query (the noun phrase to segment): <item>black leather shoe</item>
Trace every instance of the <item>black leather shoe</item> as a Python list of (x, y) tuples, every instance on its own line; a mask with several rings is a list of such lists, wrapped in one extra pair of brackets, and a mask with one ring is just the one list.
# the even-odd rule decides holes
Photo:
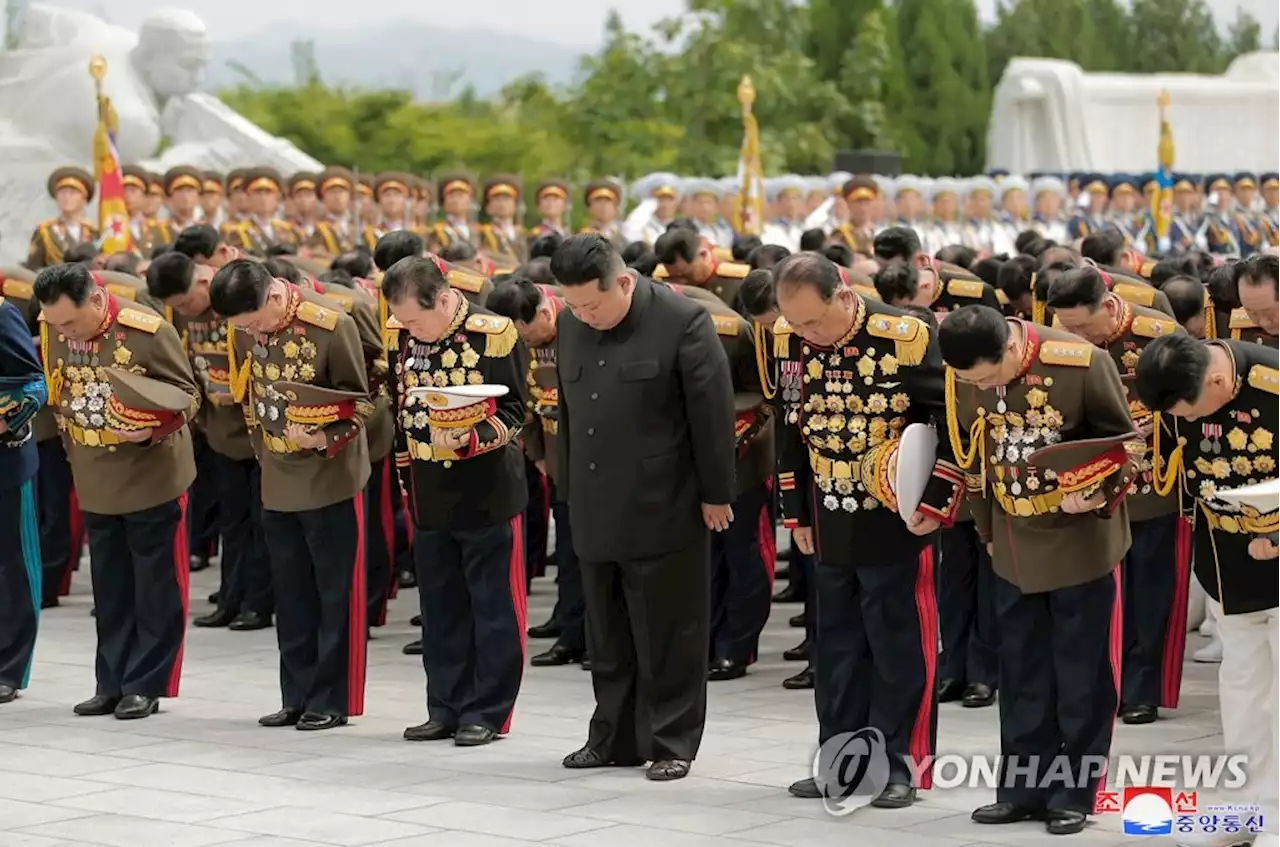
[(412, 588), (417, 586), (416, 574), (412, 571), (406, 570), (400, 572), (397, 578), (400, 588)]
[(942, 679), (938, 685), (938, 698), (940, 703), (957, 701), (963, 698), (964, 691), (964, 687), (960, 681), (953, 679)]
[(788, 619), (789, 626), (795, 628), (802, 628), (806, 627), (807, 621), (806, 613), (803, 612)]
[(729, 659), (718, 659), (711, 662), (708, 672), (708, 681), (725, 681), (743, 677), (746, 673), (746, 665)]
[(285, 708), (273, 713), (261, 717), (257, 720), (260, 726), (272, 728), (279, 728), (295, 726), (303, 714), (301, 710)]
[(821, 799), (823, 795), (814, 778), (806, 778), (791, 784), (788, 788), (788, 792), (793, 796), (804, 799)]
[(1009, 802), (998, 802), (979, 807), (972, 812), (971, 818), (975, 823), (997, 825), (1016, 823), (1028, 820), (1045, 820), (1045, 810), (1019, 806)]
[(402, 651), (405, 655), (422, 655), (423, 649), (423, 643), (422, 639), (417, 639), (403, 646)]
[(1158, 717), (1158, 710), (1156, 706), (1146, 705), (1136, 705), (1134, 706), (1127, 706), (1122, 709), (1120, 713), (1120, 717), (1125, 724), (1133, 725), (1137, 725), (1154, 723)]
[(192, 622), (193, 626), (204, 628), (221, 628), (228, 627), (236, 618), (235, 614), (227, 610), (218, 609), (210, 613), (195, 618)]
[(644, 760), (638, 757), (613, 758), (598, 750), (586, 746), (566, 756), (562, 761), (563, 767), (571, 769), (584, 769), (610, 767), (634, 767), (644, 764)]
[(789, 661), (808, 661), (810, 658), (810, 645), (807, 638), (797, 646), (784, 651), (783, 656), (784, 660)]
[(113, 714), (122, 698), (103, 695), (95, 695), (95, 696), (74, 706), (73, 711), (76, 715), (85, 716), (103, 716)]
[(410, 625), (414, 627), (421, 627), (423, 622), (423, 617), (420, 613), (411, 617), (410, 621)]
[(299, 718), (295, 726), (295, 730), (306, 731), (320, 731), (345, 726), (348, 722), (347, 717), (342, 715), (332, 715), (313, 712), (304, 712)]
[(158, 712), (159, 708), (158, 698), (131, 694), (122, 697), (113, 711), (114, 716), (121, 720), (132, 720), (145, 718)]
[(582, 670), (587, 671), (591, 671), (593, 667), (593, 662), (589, 656), (585, 656), (581, 661), (581, 666)]
[(216, 591), (208, 595), (207, 602), (212, 605), (218, 605), (220, 598), (220, 593)]
[(486, 745), (496, 740), (500, 737), (496, 731), (479, 725), (466, 724), (459, 727), (454, 734), (454, 742), (455, 746), (469, 747)]
[(0, 704), (6, 704), (12, 702), (17, 699), (17, 690), (12, 686), (0, 684)]
[(528, 638), (541, 639), (557, 638), (561, 633), (560, 628), (553, 618), (542, 624), (533, 626), (528, 628), (527, 632)]
[(772, 601), (776, 603), (784, 603), (801, 602), (805, 599), (804, 594), (794, 583), (790, 583), (785, 587), (773, 595)]
[(408, 741), (431, 741), (444, 740), (453, 737), (457, 728), (451, 724), (436, 720), (429, 720), (423, 724), (407, 727), (403, 733), (403, 738)]
[(190, 556), (189, 571), (193, 573), (202, 571), (206, 569), (210, 566), (210, 558), (206, 556)]
[(814, 688), (814, 672), (812, 667), (806, 667), (804, 670), (793, 676), (783, 680), (782, 685), (785, 689), (792, 690), (808, 690)]
[(690, 760), (667, 759), (652, 762), (646, 772), (646, 777), (652, 781), (671, 781), (681, 779), (688, 775), (691, 767)]
[(995, 701), (995, 693), (991, 687), (982, 683), (970, 683), (964, 690), (961, 700), (963, 706), (969, 708), (977, 708), (989, 706)]
[(877, 808), (894, 809), (908, 807), (914, 803), (917, 797), (917, 791), (912, 785), (901, 783), (889, 783), (878, 796), (871, 800), (870, 805)]
[(535, 667), (557, 666), (580, 662), (583, 657), (582, 652), (571, 650), (557, 643), (545, 652), (532, 657), (531, 665)]
[(41, 605), (41, 610), (58, 607), (60, 604), (59, 598), (55, 596), (51, 597), (46, 597), (42, 598)]
[(264, 629), (272, 627), (272, 619), (270, 615), (266, 615), (256, 612), (241, 612), (229, 625), (229, 629), (233, 631), (251, 631)]
[(1064, 835), (1079, 833), (1086, 827), (1087, 818), (1085, 814), (1074, 810), (1058, 809), (1049, 809), (1046, 816), (1046, 830), (1049, 834)]

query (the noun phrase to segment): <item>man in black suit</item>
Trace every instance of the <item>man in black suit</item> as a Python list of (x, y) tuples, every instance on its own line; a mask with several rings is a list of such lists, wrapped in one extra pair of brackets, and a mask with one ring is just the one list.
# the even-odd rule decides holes
[(563, 760), (568, 768), (631, 766), (652, 760), (646, 776), (656, 781), (686, 777), (697, 752), (705, 722), (710, 578), (708, 530), (723, 531), (733, 519), (735, 443), (733, 390), (728, 362), (708, 312), (697, 303), (628, 269), (616, 249), (599, 234), (578, 234), (566, 240), (551, 261), (568, 307), (558, 318), (559, 475), (575, 529), (574, 546), (581, 561), (597, 705), (586, 744)]

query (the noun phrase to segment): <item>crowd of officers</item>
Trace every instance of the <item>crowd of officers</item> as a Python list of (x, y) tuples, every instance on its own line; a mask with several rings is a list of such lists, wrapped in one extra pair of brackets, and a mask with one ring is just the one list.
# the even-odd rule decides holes
[[(803, 178), (771, 180), (772, 215), (761, 237), (724, 230), (724, 185), (657, 174), (641, 181), (643, 217), (619, 220), (625, 192), (613, 179), (584, 187), (589, 225), (568, 236), (569, 184), (547, 179), (533, 192), (542, 222), (525, 230), (519, 179), (356, 174), (339, 167), (284, 178), (268, 167), (213, 174), (178, 166), (162, 176), (124, 167), (134, 251), (102, 257), (83, 211), (95, 188), (88, 173), (63, 167), (48, 179), (61, 216), (37, 227), (26, 267), (4, 268), (0, 329), (1, 550), (0, 703), (26, 687), (40, 606), (57, 605), (88, 535), (98, 637), (95, 692), (77, 714), (143, 718), (178, 691), (192, 571), (221, 543), (221, 587), (195, 625), (279, 631), (282, 706), (261, 724), (325, 730), (364, 712), (365, 640), (402, 584), (418, 584), (423, 638), (407, 646), (427, 667), (429, 720), (404, 737), (484, 745), (508, 730), (523, 671), (526, 636), (556, 639), (533, 665), (581, 664), (592, 671), (599, 703), (587, 746), (565, 759), (567, 768), (652, 762), (651, 779), (684, 777), (701, 737), (706, 681), (739, 678), (755, 660), (773, 589), (776, 520), (792, 532), (792, 585), (781, 597), (805, 601), (805, 640), (786, 656), (811, 663), (784, 685), (815, 690), (821, 741), (869, 725), (882, 730), (893, 768), (876, 806), (905, 807), (929, 784), (939, 701), (999, 707), (1005, 756), (1107, 755), (1114, 716), (1142, 725), (1178, 703), (1191, 573), (1207, 593), (1223, 638), (1222, 709), (1227, 749), (1249, 751), (1257, 774), (1275, 783), (1275, 721), (1256, 721), (1242, 690), (1275, 701), (1275, 656), (1258, 670), (1255, 616), (1276, 623), (1276, 517), (1225, 503), (1214, 492), (1275, 478), (1277, 410), (1276, 174), (1178, 179), (1172, 243), (1158, 244), (1142, 220), (1147, 179), (996, 175), (966, 182), (842, 175), (802, 194)], [(917, 513), (905, 522), (866, 461), (918, 421), (940, 433), (934, 473)], [(984, 824), (1043, 818), (1051, 832), (1079, 832), (1092, 810), (1097, 777), (1055, 790), (1013, 784), (973, 816)], [(527, 584), (544, 559), (553, 514), (559, 599), (550, 622), (526, 626)], [(658, 411), (653, 424), (621, 441), (605, 432)], [(797, 796), (823, 797), (822, 779), (793, 784)]]

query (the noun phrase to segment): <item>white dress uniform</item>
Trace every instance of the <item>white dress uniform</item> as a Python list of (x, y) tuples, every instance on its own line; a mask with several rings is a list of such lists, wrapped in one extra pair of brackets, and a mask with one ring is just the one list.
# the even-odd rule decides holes
[[(923, 225), (922, 240), (924, 249), (931, 257), (944, 247), (963, 243), (961, 228), (957, 220), (940, 220), (934, 211), (927, 223)], [(934, 180), (929, 202), (933, 203), (941, 196), (949, 194), (959, 200), (961, 187), (958, 180), (951, 177), (939, 177)]]
[(647, 174), (631, 185), (631, 196), (642, 198), (637, 206), (628, 216), (622, 224), (622, 233), (627, 242), (642, 241), (652, 246), (659, 236), (665, 232), (670, 220), (659, 220), (656, 215), (658, 197), (662, 196), (679, 198), (682, 182), (677, 175), (665, 172)]
[[(1069, 240), (1066, 222), (1061, 215), (1061, 204), (1059, 215), (1051, 219), (1046, 219), (1034, 212), (1029, 226), (1045, 238), (1064, 245)], [(1038, 198), (1045, 193), (1056, 194), (1065, 203), (1067, 195), (1067, 187), (1062, 181), (1056, 177), (1045, 175), (1036, 178), (1032, 183), (1031, 191), (1033, 208)]]

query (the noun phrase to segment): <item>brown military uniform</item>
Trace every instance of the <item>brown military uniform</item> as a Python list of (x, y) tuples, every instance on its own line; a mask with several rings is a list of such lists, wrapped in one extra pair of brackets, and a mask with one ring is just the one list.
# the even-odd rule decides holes
[[(740, 291), (743, 280), (751, 270), (748, 265), (732, 262), (724, 262), (716, 260), (711, 273), (701, 284), (684, 278), (675, 280), (685, 287), (700, 287), (715, 294), (721, 301), (736, 311), (741, 307)], [(665, 265), (660, 265), (654, 270), (653, 279), (660, 281), (669, 281), (670, 274)]]
[(266, 222), (261, 222), (251, 217), (240, 221), (224, 224), (223, 236), (227, 243), (255, 256), (265, 257), (270, 248), (277, 245), (285, 245), (297, 248), (302, 246), (305, 241), (305, 235), (297, 226), (281, 218), (275, 218)]
[(844, 244), (855, 253), (870, 256), (874, 256), (874, 229), (868, 226), (862, 229), (855, 229), (850, 223), (842, 223), (832, 231), (830, 238), (831, 242)]
[(26, 266), (33, 270), (39, 270), (45, 267), (61, 264), (67, 251), (79, 244), (96, 242), (98, 237), (98, 228), (84, 219), (75, 225), (57, 218), (44, 221), (37, 226), (31, 238)]
[(226, 322), (209, 308), (200, 315), (191, 317), (175, 316), (175, 325), (179, 331), (190, 359), (197, 383), (202, 387), (205, 400), (198, 422), (212, 449), (223, 456), (239, 461), (253, 459), (255, 455), (244, 416), (230, 389), (228, 353), (227, 349), (228, 329)]
[(480, 224), (477, 228), (478, 233), (477, 246), (491, 254), (497, 254), (515, 257), (522, 262), (527, 257), (529, 236), (521, 226), (514, 223), (509, 230), (492, 222)]
[(1173, 309), (1165, 294), (1144, 280), (1122, 274), (1110, 269), (1099, 268), (1107, 287), (1113, 292), (1129, 303), (1153, 309), (1169, 317), (1173, 317)]
[[(523, 432), (526, 455), (533, 461), (544, 460), (547, 474), (555, 483), (558, 475), (558, 454), (556, 450), (559, 418), (555, 338), (547, 345), (529, 348), (530, 357), (527, 382), (529, 415)], [(554, 322), (565, 307), (558, 286), (540, 285), (540, 290), (551, 306)]]
[(364, 354), (369, 384), (369, 392), (375, 406), (365, 424), (371, 462), (377, 462), (391, 453), (394, 431), (389, 396), (386, 389), (387, 363), (382, 337), (378, 300), (363, 290), (350, 288), (334, 283), (316, 283), (320, 294), (332, 301), (354, 319)]
[(330, 219), (318, 221), (313, 231), (306, 241), (307, 248), (315, 252), (321, 252), (331, 256), (336, 256), (354, 249), (358, 240), (358, 232), (347, 219)]
[(960, 266), (932, 259), (932, 268), (936, 275), (939, 283), (935, 288), (934, 298), (928, 308), (935, 313), (953, 311), (967, 305), (981, 304), (1000, 310), (1004, 309), (998, 293), (993, 287)]

